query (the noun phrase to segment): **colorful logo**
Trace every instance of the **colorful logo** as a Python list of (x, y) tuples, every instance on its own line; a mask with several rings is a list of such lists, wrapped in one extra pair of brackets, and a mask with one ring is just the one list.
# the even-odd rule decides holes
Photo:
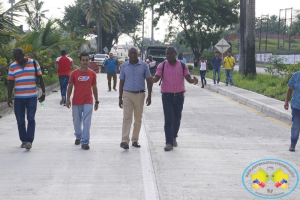
[(78, 79), (80, 81), (88, 81), (89, 80), (89, 76), (79, 76)]
[(249, 192), (255, 196), (266, 199), (274, 199), (281, 198), (288, 195), (295, 190), (299, 182), (299, 176), (297, 172), (294, 167), (287, 162), (275, 159), (265, 159), (256, 162), (247, 167), (243, 174), (242, 181), (245, 188)]

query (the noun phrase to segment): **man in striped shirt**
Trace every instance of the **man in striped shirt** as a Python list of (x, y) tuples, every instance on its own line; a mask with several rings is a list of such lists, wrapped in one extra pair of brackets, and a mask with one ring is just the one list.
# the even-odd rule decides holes
[[(31, 149), (34, 138), (35, 126), (35, 115), (37, 107), (37, 95), (36, 78), (40, 78), (40, 85), (42, 89), (43, 94), (39, 99), (42, 103), (45, 99), (45, 86), (39, 64), (35, 61), (26, 57), (22, 49), (18, 48), (14, 50), (14, 56), (15, 62), (10, 65), (8, 77), (9, 82), (8, 91), (8, 104), (11, 108), (13, 104), (11, 96), (14, 87), (14, 106), (15, 114), (18, 126), (20, 140), (22, 141), (21, 148)], [(27, 111), (27, 116), (28, 124), (26, 130), (25, 115), (25, 111)]]

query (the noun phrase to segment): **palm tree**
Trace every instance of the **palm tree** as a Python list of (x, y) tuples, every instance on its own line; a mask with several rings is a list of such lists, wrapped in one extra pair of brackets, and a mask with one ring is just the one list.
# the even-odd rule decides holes
[(42, 20), (43, 19), (47, 19), (45, 13), (49, 11), (50, 10), (42, 10), (44, 3), (43, 1), (35, 0), (30, 0), (31, 2), (31, 3), (26, 5), (24, 10), (27, 14), (26, 21), (30, 28), (34, 30), (38, 30), (41, 24)]
[(118, 10), (119, 2), (116, 0), (89, 0), (89, 2), (85, 3), (82, 7), (86, 14), (87, 21), (88, 25), (93, 21), (96, 21), (97, 34), (98, 38), (97, 48), (97, 52), (102, 52), (102, 30), (103, 30), (108, 33), (111, 32), (113, 21), (116, 17)]

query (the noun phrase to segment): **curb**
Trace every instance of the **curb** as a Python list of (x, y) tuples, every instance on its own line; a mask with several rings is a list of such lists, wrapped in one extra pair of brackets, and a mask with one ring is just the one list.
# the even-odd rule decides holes
[[(7, 102), (3, 102), (1, 103), (0, 104), (0, 119), (5, 116), (13, 112), (13, 108), (10, 108), (7, 104)], [(59, 89), (60, 86), (58, 81), (57, 83), (55, 83), (46, 87), (45, 89), (46, 91), (46, 95), (49, 95), (54, 90)], [(38, 89), (38, 97), (41, 96), (42, 92), (42, 91), (39, 87)]]
[[(270, 117), (274, 118), (287, 124), (290, 125), (292, 124), (292, 118), (291, 114), (284, 111), (284, 110), (280, 110), (273, 107), (269, 105), (250, 98), (242, 95), (235, 92), (229, 91), (223, 88), (223, 86), (214, 86), (211, 84), (207, 83), (206, 88), (211, 91), (218, 93), (231, 99), (240, 103), (256, 110)], [(262, 97), (262, 98), (266, 98), (266, 96), (240, 88), (238, 88), (239, 90), (244, 91), (258, 95)], [(277, 101), (282, 104), (282, 109), (285, 102), (270, 98), (271, 99)], [(198, 76), (195, 76), (200, 80), (202, 79)], [(212, 79), (206, 78), (208, 80), (212, 81)], [(233, 87), (235, 86), (230, 86)]]

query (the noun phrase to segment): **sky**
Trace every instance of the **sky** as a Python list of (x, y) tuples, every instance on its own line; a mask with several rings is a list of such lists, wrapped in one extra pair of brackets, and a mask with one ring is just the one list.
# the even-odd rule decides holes
[[(292, 7), (300, 10), (300, 7), (299, 0), (284, 0), (284, 4), (282, 0), (256, 0), (256, 16), (258, 17), (262, 15), (270, 14), (271, 15), (279, 15), (279, 9), (290, 8)], [(69, 5), (74, 4), (75, 0), (44, 0), (45, 4), (44, 5), (44, 10), (48, 9), (47, 17), (52, 18), (50, 17), (61, 18), (63, 17), (64, 7)], [(166, 22), (167, 17), (163, 17), (160, 21), (158, 25), (159, 29), (154, 31), (154, 39), (157, 40), (163, 40), (166, 33)], [(151, 24), (151, 15), (148, 11), (145, 22), (145, 37), (151, 37), (151, 28), (150, 30)], [(129, 40), (129, 37), (123, 36), (119, 39), (124, 43), (128, 40)], [(11, 5), (7, 2), (10, 0), (0, 0), (2, 2), (4, 2), (5, 7), (9, 7)], [(20, 0), (16, 0), (17, 3)]]

